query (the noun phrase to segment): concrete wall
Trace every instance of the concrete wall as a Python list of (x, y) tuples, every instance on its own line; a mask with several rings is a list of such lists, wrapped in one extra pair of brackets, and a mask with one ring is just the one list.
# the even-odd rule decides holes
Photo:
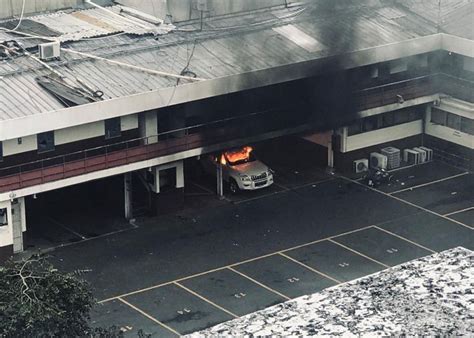
[[(166, 14), (171, 14), (174, 22), (186, 21), (186, 20), (199, 18), (201, 13), (196, 10), (196, 0), (148, 0), (144, 1), (128, 0), (118, 0), (118, 2), (126, 6), (132, 7), (160, 18), (165, 18)], [(250, 11), (263, 8), (282, 5), (296, 1), (292, 0), (208, 0), (208, 11), (205, 16), (213, 16), (246, 11)]]
[(411, 122), (367, 132), (347, 137), (343, 143), (342, 141), (343, 147), (342, 152), (347, 152), (368, 147), (375, 145), (409, 137), (421, 134), (423, 131), (422, 120)]
[[(460, 131), (458, 130), (452, 129), (446, 126), (436, 124), (431, 122), (431, 109), (428, 109), (426, 120), (425, 129), (426, 134), (470, 149), (474, 149), (474, 136)], [(462, 116), (466, 114), (460, 114), (457, 111), (457, 114)]]
[[(59, 145), (90, 139), (96, 137), (105, 136), (104, 122), (100, 121), (77, 126), (61, 129), (55, 131), (55, 145)], [(10, 140), (3, 141), (3, 153), (4, 157), (8, 156), (36, 150), (37, 148), (37, 142), (36, 135), (30, 135), (32, 136), (21, 137), (21, 144), (18, 139)], [(138, 128), (138, 115), (136, 114), (121, 117), (121, 130), (124, 131), (130, 130)]]

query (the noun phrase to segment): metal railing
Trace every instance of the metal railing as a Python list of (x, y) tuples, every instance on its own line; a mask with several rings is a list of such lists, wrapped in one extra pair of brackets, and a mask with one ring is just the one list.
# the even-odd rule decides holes
[[(194, 149), (234, 140), (253, 136), (264, 133), (291, 127), (292, 121), (283, 119), (277, 122), (271, 117), (283, 110), (269, 110), (192, 126), (173, 130), (146, 137), (137, 138), (48, 158), (0, 169), (0, 192), (10, 191), (36, 185), (102, 170)], [(294, 126), (298, 125), (293, 122)]]
[[(286, 108), (286, 115), (278, 112), (285, 112), (285, 108), (267, 110), (191, 126), (160, 133), (156, 135), (128, 140), (116, 143), (83, 150), (0, 169), (0, 192), (13, 190), (106, 169), (198, 148), (281, 129), (297, 126), (299, 121), (295, 121), (292, 114), (288, 114), (289, 109), (305, 109), (305, 106)], [(353, 95), (357, 106), (355, 110), (363, 110), (399, 102), (399, 94), (405, 100), (435, 94), (441, 91), (450, 94), (454, 87), (458, 98), (461, 87), (463, 97), (473, 97), (473, 83), (450, 75), (437, 73), (356, 91)]]

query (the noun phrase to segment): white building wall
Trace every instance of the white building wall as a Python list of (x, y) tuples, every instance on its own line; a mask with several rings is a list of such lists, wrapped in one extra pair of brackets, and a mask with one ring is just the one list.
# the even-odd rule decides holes
[(19, 139), (7, 140), (3, 142), (3, 156), (7, 156), (24, 152), (33, 151), (37, 149), (37, 142), (36, 135), (28, 136), (20, 138), (22, 142), (19, 142)]
[(86, 139), (93, 138), (105, 135), (104, 122), (100, 120), (100, 122), (91, 123), (69, 128), (58, 130), (55, 131), (55, 144), (58, 145), (74, 142)]
[(390, 127), (380, 129), (355, 135), (346, 137), (344, 142), (340, 142), (343, 146), (342, 152), (347, 152), (368, 147), (375, 145), (405, 138), (421, 134), (423, 130), (422, 120), (419, 120)]
[(8, 225), (4, 226), (0, 226), (0, 247), (8, 246), (13, 244), (12, 218), (11, 207), (11, 203), (8, 199), (7, 201), (0, 202), (0, 209), (4, 209), (5, 208), (7, 209), (7, 213)]
[[(431, 121), (431, 109), (428, 109), (425, 127), (425, 134), (436, 137), (452, 143), (457, 144), (474, 150), (474, 136), (445, 126), (436, 124)], [(461, 116), (470, 117), (466, 112), (456, 111), (451, 111), (454, 113)], [(447, 110), (446, 107), (442, 107)]]
[[(76, 126), (57, 130), (55, 132), (55, 144), (60, 145), (79, 141), (102, 136), (105, 136), (104, 122), (101, 121), (90, 123)], [(21, 137), (21, 143), (19, 143), (17, 139), (3, 141), (3, 156), (8, 156), (25, 152), (37, 150), (37, 140), (36, 135)], [(121, 130), (123, 131), (132, 130), (138, 128), (138, 115), (136, 114), (121, 117)]]

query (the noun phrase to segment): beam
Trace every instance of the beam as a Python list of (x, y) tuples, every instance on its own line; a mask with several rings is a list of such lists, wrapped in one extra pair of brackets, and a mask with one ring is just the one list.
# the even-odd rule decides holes
[(14, 139), (47, 131), (56, 130), (117, 117), (207, 98), (280, 83), (312, 77), (336, 69), (349, 69), (441, 49), (441, 34), (436, 34), (430, 36), (412, 39), (335, 56), (330, 56), (312, 60), (300, 62), (213, 79), (184, 84), (175, 87), (163, 88), (151, 91), (78, 106), (60, 109), (8, 120), (0, 121), (0, 141)]

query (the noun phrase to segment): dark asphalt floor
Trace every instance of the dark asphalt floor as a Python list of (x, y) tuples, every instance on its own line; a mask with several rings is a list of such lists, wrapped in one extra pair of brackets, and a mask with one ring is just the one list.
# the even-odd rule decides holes
[[(316, 292), (333, 285), (364, 276), (431, 253), (458, 246), (474, 249), (473, 229), (467, 221), (473, 212), (469, 210), (445, 216), (439, 215), (474, 206), (471, 174), (450, 178), (462, 172), (440, 163), (438, 174), (429, 175), (431, 181), (443, 180), (431, 184), (424, 178), (410, 183), (413, 189), (390, 195), (401, 187), (381, 187), (382, 193), (346, 179), (327, 175), (320, 170), (301, 167), (297, 173), (309, 171), (305, 178), (294, 179), (290, 184), (282, 180), (280, 189), (209, 204), (209, 195), (202, 193), (206, 207), (199, 208), (200, 189), (193, 190), (196, 206), (179, 215), (171, 214), (151, 219), (130, 230), (56, 249), (50, 253), (54, 263), (62, 270), (91, 270), (85, 277), (91, 284), (98, 300), (110, 300), (98, 305), (92, 313), (92, 325), (105, 326), (118, 325), (129, 336), (135, 336), (140, 329), (157, 337), (189, 333), (302, 295)], [(420, 174), (421, 166), (404, 169), (399, 174), (401, 178)], [(437, 163), (429, 164), (430, 172), (437, 172)]]

